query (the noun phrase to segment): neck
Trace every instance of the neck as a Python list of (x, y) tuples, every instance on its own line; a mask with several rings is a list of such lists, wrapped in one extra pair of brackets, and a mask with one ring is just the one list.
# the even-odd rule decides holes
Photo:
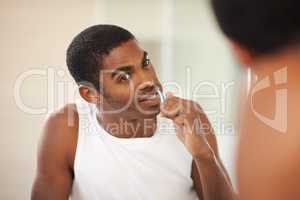
[[(247, 113), (256, 120), (260, 119), (262, 118), (257, 118), (258, 116), (270, 119), (275, 120), (275, 119), (280, 121), (278, 116), (284, 117), (288, 113), (290, 118), (299, 119), (293, 115), (298, 108), (298, 103), (300, 99), (300, 81), (299, 77), (300, 73), (300, 48), (298, 49), (290, 49), (274, 55), (255, 59), (250, 68), (251, 70), (251, 78), (248, 82), (247, 94), (242, 92), (240, 97), (241, 101), (241, 113)], [(240, 90), (243, 91), (247, 90)]]
[(156, 116), (147, 118), (148, 117), (144, 117), (132, 119), (128, 119), (128, 117), (124, 117), (119, 115), (109, 114), (102, 114), (98, 112), (97, 113), (97, 118), (100, 125), (110, 134), (116, 137), (123, 138), (136, 138), (149, 137), (153, 136), (156, 130), (157, 122)]
[[(253, 62), (250, 65), (251, 76), (246, 78), (241, 79), (241, 88), (239, 97), (240, 101), (239, 109), (240, 117), (242, 117), (243, 113), (249, 113), (253, 114), (253, 111), (256, 111), (256, 115), (262, 115), (268, 118), (273, 119), (277, 110), (276, 111), (276, 106), (280, 106), (283, 101), (283, 105), (280, 109), (286, 109), (295, 110), (300, 99), (300, 81), (299, 77), (300, 73), (300, 47), (298, 48), (290, 48), (272, 55), (255, 58)], [(285, 92), (288, 92), (288, 97), (284, 96)], [(287, 99), (287, 105), (284, 103)]]
[(282, 69), (287, 68), (289, 76), (297, 75), (294, 73), (299, 73), (300, 71), (300, 47), (297, 48), (291, 48), (284, 50), (272, 55), (259, 58), (255, 59), (251, 66), (251, 71), (259, 78), (261, 78), (267, 75), (273, 75), (273, 73), (277, 71)]

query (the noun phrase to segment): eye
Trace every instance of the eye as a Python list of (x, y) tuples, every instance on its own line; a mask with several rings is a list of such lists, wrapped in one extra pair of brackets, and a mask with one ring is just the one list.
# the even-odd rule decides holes
[(143, 66), (144, 68), (150, 65), (151, 63), (150, 59), (148, 58), (144, 59), (144, 60), (142, 64), (142, 68)]
[(120, 73), (120, 75), (118, 77), (118, 81), (125, 81), (129, 80), (131, 76), (129, 75), (131, 74), (125, 73)]

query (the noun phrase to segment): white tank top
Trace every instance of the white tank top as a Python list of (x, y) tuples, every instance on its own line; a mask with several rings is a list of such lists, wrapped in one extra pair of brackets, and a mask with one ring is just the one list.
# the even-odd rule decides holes
[(152, 137), (144, 138), (118, 138), (109, 134), (99, 124), (96, 117), (96, 109), (94, 105), (88, 103), (81, 98), (76, 104), (79, 116), (78, 140), (74, 165), (74, 177), (71, 195), (71, 200), (192, 200), (198, 199), (195, 191), (192, 186), (193, 182), (191, 178), (191, 168), (192, 158), (181, 142), (177, 138), (173, 124), (170, 120), (164, 119), (158, 117), (158, 124), (156, 132)]

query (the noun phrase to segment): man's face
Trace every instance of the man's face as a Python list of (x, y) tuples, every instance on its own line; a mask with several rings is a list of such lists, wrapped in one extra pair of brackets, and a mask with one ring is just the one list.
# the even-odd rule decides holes
[(109, 54), (104, 56), (100, 72), (100, 86), (102, 86), (103, 90), (100, 94), (101, 94), (100, 108), (101, 112), (112, 113), (129, 118), (152, 117), (157, 115), (160, 110), (160, 100), (156, 90), (156, 88), (162, 89), (160, 82), (157, 78), (155, 70), (148, 57), (147, 52), (140, 48), (136, 40), (129, 40), (118, 47), (113, 49)]

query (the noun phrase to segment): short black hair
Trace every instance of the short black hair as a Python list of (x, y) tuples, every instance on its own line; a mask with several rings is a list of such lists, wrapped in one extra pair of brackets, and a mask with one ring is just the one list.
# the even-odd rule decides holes
[(211, 0), (212, 6), (219, 24), (222, 30), (229, 38), (243, 46), (253, 53), (253, 54), (262, 55), (274, 53), (287, 47), (299, 44), (300, 40), (300, 0)]
[(100, 89), (99, 82), (99, 74), (102, 62), (103, 55), (108, 55), (111, 50), (119, 46), (123, 43), (135, 38), (134, 35), (127, 30), (121, 27), (114, 25), (110, 25), (102, 24), (100, 25), (96, 25), (88, 28), (79, 33), (72, 41), (67, 50), (66, 60), (69, 72), (75, 80), (77, 84), (83, 83), (87, 83), (91, 86), (98, 90)]

